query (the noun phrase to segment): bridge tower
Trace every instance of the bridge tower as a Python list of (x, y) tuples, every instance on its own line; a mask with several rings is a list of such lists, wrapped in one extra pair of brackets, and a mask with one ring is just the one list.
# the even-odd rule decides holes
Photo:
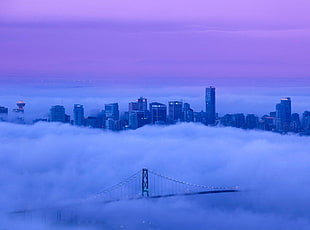
[(142, 170), (142, 196), (145, 197), (143, 196), (149, 197), (149, 186), (148, 173), (148, 169), (144, 168)]

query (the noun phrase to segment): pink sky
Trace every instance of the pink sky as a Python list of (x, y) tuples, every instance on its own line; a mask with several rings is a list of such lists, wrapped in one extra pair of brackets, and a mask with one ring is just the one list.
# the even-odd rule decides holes
[(7, 81), (14, 79), (48, 79), (85, 80), (94, 79), (109, 82), (115, 81), (136, 83), (141, 81), (171, 83), (178, 81), (185, 84), (192, 83), (203, 84), (217, 79), (235, 78), (242, 84), (258, 80), (283, 79), (290, 84), (296, 82), (309, 84), (310, 72), (309, 64), (310, 56), (310, 17), (308, 11), (310, 4), (307, 0), (284, 1), (246, 0), (235, 0), (210, 1), (204, 0), (182, 1), (147, 1), (143, 0), (123, 1), (35, 0), (2, 0), (0, 10), (0, 79)]

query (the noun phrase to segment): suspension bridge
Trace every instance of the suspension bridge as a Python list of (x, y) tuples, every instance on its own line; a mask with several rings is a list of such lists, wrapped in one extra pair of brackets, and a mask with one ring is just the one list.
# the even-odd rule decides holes
[(219, 193), (235, 192), (239, 191), (237, 187), (223, 187), (209, 186), (190, 183), (179, 180), (174, 179), (151, 170), (144, 168), (121, 182), (113, 186), (103, 190), (85, 199), (82, 199), (80, 202), (86, 203), (91, 202), (102, 202), (106, 203), (124, 200), (147, 199), (163, 198), (168, 197), (179, 196), (200, 195), (204, 194)]
[[(124, 180), (110, 187), (84, 198), (76, 200), (57, 202), (53, 206), (33, 209), (24, 209), (11, 212), (10, 215), (27, 217), (32, 216), (36, 213), (44, 213), (43, 217), (50, 216), (58, 222), (66, 221), (65, 220), (69, 221), (78, 222), (77, 216), (73, 210), (79, 209), (84, 206), (90, 207), (115, 202), (144, 199), (156, 199), (180, 196), (188, 196), (209, 194), (238, 192), (239, 191), (238, 187), (220, 187), (203, 185), (191, 183), (175, 179), (145, 168), (144, 168)], [(71, 216), (67, 218), (64, 216)], [(69, 215), (65, 213), (71, 213)]]

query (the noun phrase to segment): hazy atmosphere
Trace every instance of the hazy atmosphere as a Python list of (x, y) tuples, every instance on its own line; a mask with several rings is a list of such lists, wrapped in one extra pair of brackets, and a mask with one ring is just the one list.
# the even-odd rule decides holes
[[(197, 111), (205, 110), (204, 96), (205, 86), (197, 86), (191, 87), (183, 85), (184, 86), (131, 87), (125, 86), (109, 87), (78, 84), (71, 83), (71, 85), (67, 83), (62, 86), (58, 85), (46, 86), (38, 85), (21, 87), (18, 85), (5, 85), (1, 87), (0, 100), (2, 105), (12, 109), (16, 108), (16, 102), (22, 99), (26, 102), (25, 111), (25, 117), (28, 123), (37, 118), (48, 118), (51, 106), (59, 104), (64, 105), (68, 114), (72, 116), (74, 104), (79, 103), (85, 105), (85, 113), (88, 117), (94, 115), (104, 109), (104, 104), (118, 102), (120, 107), (120, 111), (124, 112), (128, 110), (128, 102), (134, 101), (141, 96), (146, 97), (150, 102), (155, 101), (163, 103), (175, 100), (182, 100), (190, 104)], [(292, 112), (301, 113), (310, 108), (310, 103), (309, 98), (310, 94), (310, 90), (309, 86), (297, 87), (239, 87), (219, 86), (217, 89), (217, 111), (220, 116), (229, 113), (236, 113), (255, 114), (262, 116), (276, 110), (276, 105), (282, 97), (290, 96), (292, 99)]]
[[(98, 207), (107, 225), (107, 229), (116, 229), (122, 226), (126, 229), (172, 229), (177, 224), (179, 229), (226, 229), (309, 229), (309, 170), (310, 156), (308, 151), (310, 147), (308, 138), (290, 136), (254, 131), (246, 131), (230, 128), (209, 128), (202, 125), (186, 124), (164, 127), (145, 127), (138, 130), (119, 133), (106, 132), (82, 128), (77, 128), (66, 125), (40, 123), (30, 127), (11, 124), (0, 123), (1, 137), (1, 189), (2, 193), (0, 201), (1, 212), (5, 213), (21, 207), (30, 208), (52, 204), (56, 201), (84, 197), (112, 185), (143, 167), (147, 167), (173, 177), (181, 178), (194, 183), (221, 186), (240, 186), (241, 192), (229, 194), (179, 198), (171, 198), (153, 201), (147, 200), (113, 203)], [(7, 223), (2, 221), (0, 225), (1, 228), (26, 229), (24, 224), (18, 228), (11, 222)], [(35, 224), (34, 219), (27, 224)]]
[(94, 81), (106, 84), (171, 84), (208, 84), (229, 81), (229, 84), (245, 85), (249, 84), (298, 85), (309, 84), (310, 24), (308, 9), (310, 3), (306, 0), (263, 1), (259, 0), (246, 1), (242, 0), (229, 1), (231, 0), (211, 1), (206, 0), (182, 1), (170, 0), (166, 1), (146, 2), (141, 0), (129, 1), (95, 1), (51, 0), (43, 1), (2, 0), (0, 4), (0, 42), (1, 56), (0, 77), (2, 81), (12, 81), (31, 80), (44, 81), (49, 80)]
[(73, 229), (188, 230), (310, 230), (310, 67), (310, 0), (304, 0), (190, 0), (159, 0), (155, 1), (135, 0), (43, 0), (0, 0), (0, 230), (55, 230)]

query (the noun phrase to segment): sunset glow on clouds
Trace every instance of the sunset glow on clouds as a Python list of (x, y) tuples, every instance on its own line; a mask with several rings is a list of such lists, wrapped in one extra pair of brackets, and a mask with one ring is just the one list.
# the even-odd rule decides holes
[[(252, 81), (272, 80), (279, 79), (281, 84), (297, 84), (302, 85), (309, 82), (310, 27), (308, 10), (309, 6), (308, 1), (234, 1), (206, 1), (198, 0), (189, 2), (181, 1), (75, 1), (21, 1), (17, 0), (11, 1), (2, 1), (0, 23), (0, 44), (1, 54), (0, 79), (7, 81), (15, 79), (94, 80), (103, 82), (137, 84), (145, 81), (162, 84), (172, 84), (176, 81), (194, 84), (210, 84), (220, 78), (228, 79), (239, 78), (237, 82), (245, 85)], [(281, 79), (289, 79), (288, 83), (283, 83)]]
[(248, 1), (238, 0), (231, 1), (227, 0), (212, 1), (208, 0), (195, 0), (191, 1), (177, 0), (166, 0), (151, 1), (137, 0), (133, 1), (125, 0), (114, 1), (102, 0), (85, 1), (79, 0), (48, 0), (44, 1), (36, 0), (30, 0), (26, 1), (20, 0), (2, 0), (2, 17), (6, 20), (12, 21), (25, 20), (41, 20), (46, 21), (69, 20), (79, 20), (77, 21), (114, 19), (121, 20), (152, 20), (167, 21), (171, 20), (180, 21), (189, 21), (194, 20), (220, 22), (223, 24), (227, 24), (245, 20), (242, 24), (253, 23), (257, 25), (272, 25), (282, 27), (310, 26), (308, 11), (309, 1), (305, 0), (298, 0), (294, 1), (286, 0), (282, 1), (252, 0)]
[[(308, 134), (308, 117), (310, 89), (310, 0), (115, 0), (0, 0), (0, 102), (3, 118), (0, 122), (0, 229), (35, 230), (64, 229), (59, 225), (50, 225), (34, 217), (20, 222), (10, 219), (9, 212), (20, 210), (43, 210), (61, 201), (80, 200), (118, 182), (140, 169), (146, 167), (183, 181), (214, 186), (240, 186), (242, 192), (199, 196), (151, 200), (141, 199), (136, 202), (121, 202), (77, 208), (77, 215), (101, 219), (106, 224), (99, 229), (126, 229), (231, 230), (310, 230), (310, 174), (310, 143)], [(130, 130), (129, 118), (138, 123), (138, 110), (130, 110), (128, 104), (141, 96), (147, 98), (148, 102), (159, 102), (170, 106), (169, 101), (176, 101), (181, 116), (162, 125), (146, 125), (136, 130)], [(225, 114), (234, 119), (247, 116), (259, 131), (225, 127)], [(179, 123), (184, 118), (185, 109), (180, 107), (183, 102), (191, 105), (186, 110), (196, 123)], [(118, 103), (114, 112), (121, 115), (121, 119), (107, 116), (116, 105), (105, 108), (108, 103)], [(216, 96), (208, 97), (205, 89), (210, 86), (216, 87)], [(61, 119), (50, 119), (59, 112), (49, 109), (55, 105), (61, 109)], [(206, 118), (211, 110), (213, 117), (218, 116), (216, 123), (208, 123)], [(292, 104), (277, 105), (283, 97), (290, 97)], [(148, 120), (152, 117), (143, 104), (143, 119)], [(280, 133), (262, 131), (269, 120), (272, 130)], [(97, 129), (89, 127), (91, 121), (98, 121)], [(95, 229), (77, 225), (75, 229)], [(56, 123), (63, 120), (74, 125)], [(220, 124), (210, 127), (201, 123), (210, 124)], [(72, 110), (77, 103), (79, 110)], [(268, 119), (260, 119), (265, 113)], [(117, 128), (123, 132), (111, 132)]]

